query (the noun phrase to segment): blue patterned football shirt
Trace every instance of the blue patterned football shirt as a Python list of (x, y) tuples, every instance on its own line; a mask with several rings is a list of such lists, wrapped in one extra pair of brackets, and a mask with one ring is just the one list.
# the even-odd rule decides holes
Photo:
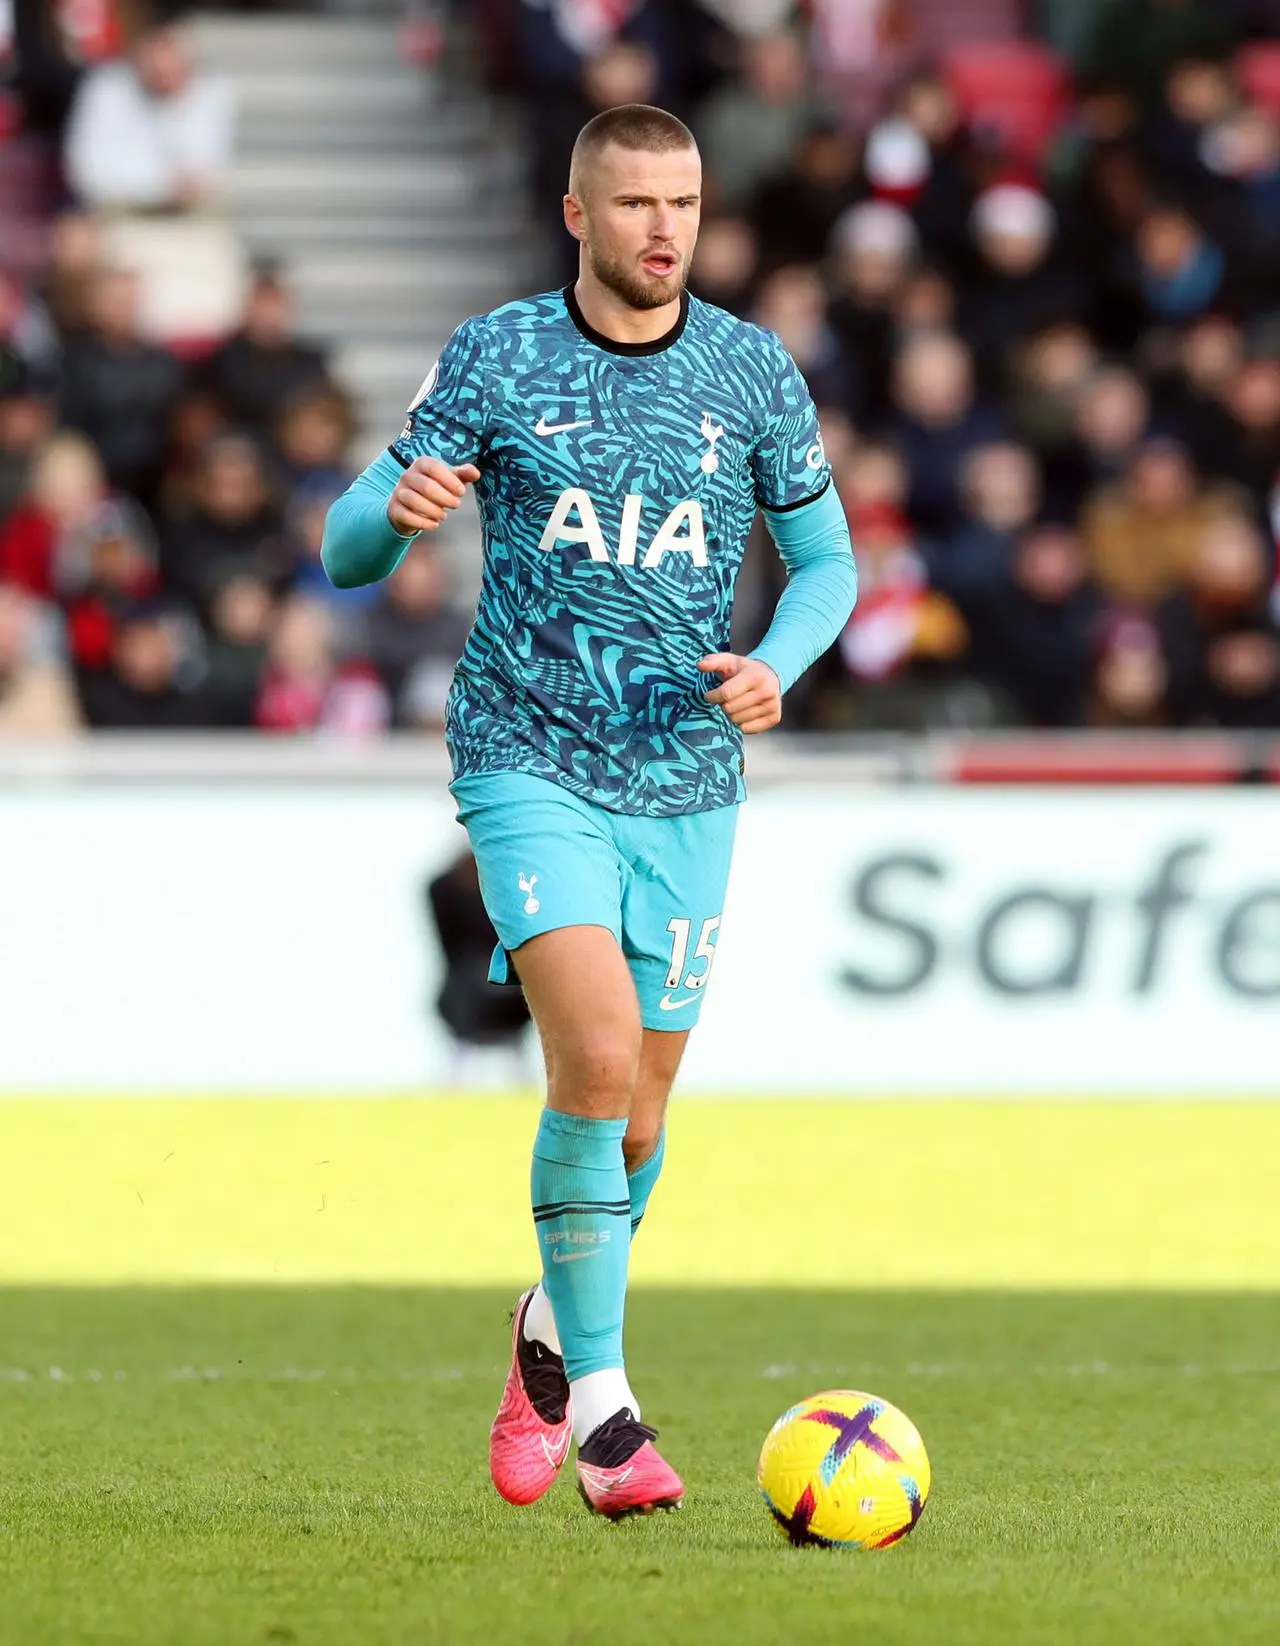
[(420, 455), (476, 464), (485, 558), (477, 617), (451, 688), (445, 729), (456, 777), (514, 771), (544, 777), (609, 810), (663, 817), (713, 809), (743, 799), (742, 734), (703, 694), (716, 682), (695, 668), (702, 656), (728, 649), (733, 590), (756, 509), (791, 510), (819, 497), (831, 483), (812, 400), (798, 370), (776, 336), (687, 295), (672, 331), (653, 343), (629, 346), (604, 337), (589, 327), (569, 288), (507, 305), (459, 326), (423, 386), (391, 454), (406, 468)]

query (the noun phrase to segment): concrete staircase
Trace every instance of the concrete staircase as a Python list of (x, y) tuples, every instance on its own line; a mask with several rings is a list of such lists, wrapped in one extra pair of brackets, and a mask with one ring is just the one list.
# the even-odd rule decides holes
[(519, 134), (507, 115), (453, 67), (428, 71), (399, 60), (394, 21), (385, 17), (203, 15), (194, 27), (201, 58), (233, 79), (239, 95), (239, 128), (232, 206), (249, 248), (283, 258), (299, 297), (301, 331), (332, 346), (337, 373), (359, 400), (364, 434), (356, 456), (363, 462), (398, 432), (407, 403), (450, 332), (461, 319), (538, 286), (540, 272), (525, 204)]

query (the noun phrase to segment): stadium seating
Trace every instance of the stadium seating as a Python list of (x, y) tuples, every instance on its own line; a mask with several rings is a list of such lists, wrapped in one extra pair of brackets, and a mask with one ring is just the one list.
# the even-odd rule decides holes
[(1069, 73), (1063, 61), (1048, 48), (1031, 41), (998, 41), (955, 47), (944, 58), (944, 72), (971, 126), (997, 135), (1013, 157), (1032, 166), (1038, 163), (1069, 114), (1071, 90)]

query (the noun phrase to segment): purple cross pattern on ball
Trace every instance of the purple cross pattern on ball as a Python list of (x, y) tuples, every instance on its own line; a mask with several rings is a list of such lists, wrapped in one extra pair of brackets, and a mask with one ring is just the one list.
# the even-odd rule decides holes
[(838, 1434), (823, 1460), (821, 1471), (824, 1481), (829, 1483), (842, 1462), (855, 1445), (861, 1443), (886, 1461), (897, 1462), (903, 1461), (897, 1451), (870, 1427), (883, 1408), (877, 1403), (868, 1403), (851, 1416), (824, 1408), (805, 1414), (805, 1420), (825, 1424), (837, 1430)]

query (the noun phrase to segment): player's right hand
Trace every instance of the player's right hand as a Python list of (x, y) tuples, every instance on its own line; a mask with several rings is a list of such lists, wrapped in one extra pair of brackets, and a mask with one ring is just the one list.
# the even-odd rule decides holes
[(397, 533), (403, 536), (436, 529), (450, 511), (457, 508), (468, 486), (480, 480), (480, 470), (473, 464), (464, 464), (454, 468), (437, 458), (419, 457), (402, 475), (388, 503), (388, 516)]

